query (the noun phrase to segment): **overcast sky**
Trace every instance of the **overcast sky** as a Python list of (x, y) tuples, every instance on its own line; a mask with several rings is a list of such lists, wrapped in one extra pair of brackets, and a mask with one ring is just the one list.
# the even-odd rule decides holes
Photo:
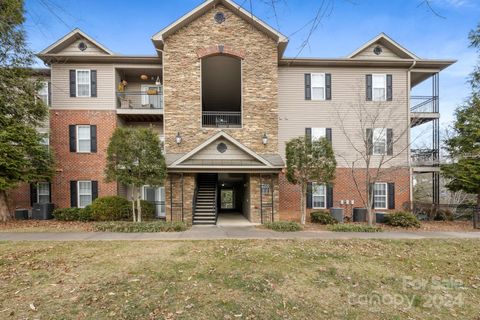
[[(447, 124), (452, 120), (454, 108), (462, 103), (469, 91), (465, 80), (476, 62), (477, 56), (474, 50), (468, 47), (467, 33), (480, 22), (480, 0), (430, 0), (434, 13), (420, 0), (326, 0), (322, 12), (321, 22), (310, 38), (309, 45), (299, 52), (311, 28), (311, 24), (306, 25), (315, 15), (322, 1), (318, 0), (273, 0), (277, 3), (275, 15), (269, 0), (252, 0), (253, 13), (263, 20), (289, 37), (290, 43), (284, 56), (317, 57), (344, 57), (381, 32), (384, 32), (405, 47), (422, 58), (443, 59), (457, 59), (457, 63), (440, 74), (440, 87), (442, 124)], [(150, 38), (155, 33), (204, 1), (200, 0), (146, 0), (138, 1), (116, 0), (92, 0), (72, 1), (50, 0), (26, 0), (27, 17), (26, 28), (31, 48), (37, 52), (43, 49), (76, 27), (82, 30), (113, 51), (122, 54), (155, 54)], [(250, 0), (236, 0), (246, 9), (250, 10)]]

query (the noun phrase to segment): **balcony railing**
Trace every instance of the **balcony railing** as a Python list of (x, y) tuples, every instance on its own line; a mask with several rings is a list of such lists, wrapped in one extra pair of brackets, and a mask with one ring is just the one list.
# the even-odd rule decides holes
[(154, 89), (156, 90), (150, 90), (143, 92), (128, 91), (124, 92), (117, 92), (117, 97), (118, 101), (117, 108), (122, 109), (163, 109), (163, 94), (160, 90)]
[(438, 150), (432, 149), (412, 149), (411, 152), (411, 161), (413, 166), (418, 166), (416, 167), (425, 166), (430, 167), (439, 165), (439, 154)]
[(224, 111), (220, 112), (216, 111), (202, 111), (202, 127), (229, 128), (240, 128), (242, 124), (241, 123), (241, 112)]
[(438, 107), (439, 96), (411, 96), (411, 112), (428, 113), (434, 113), (439, 112)]

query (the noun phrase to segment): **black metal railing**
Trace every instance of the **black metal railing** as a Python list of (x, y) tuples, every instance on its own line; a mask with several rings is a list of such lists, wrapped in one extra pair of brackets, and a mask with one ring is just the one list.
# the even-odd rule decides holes
[(221, 111), (223, 112), (215, 111), (202, 111), (202, 126), (205, 127), (229, 128), (237, 128), (241, 127), (241, 112), (229, 111)]
[(438, 107), (438, 101), (439, 97), (437, 96), (411, 96), (411, 112), (417, 112), (430, 113), (439, 112)]
[(139, 92), (131, 91), (121, 92), (117, 92), (117, 99), (118, 101), (117, 108), (122, 109), (163, 109), (163, 92), (159, 89), (153, 89), (146, 91)]
[(412, 149), (411, 152), (411, 161), (412, 165), (417, 166), (438, 166), (439, 164), (439, 151), (436, 149)]

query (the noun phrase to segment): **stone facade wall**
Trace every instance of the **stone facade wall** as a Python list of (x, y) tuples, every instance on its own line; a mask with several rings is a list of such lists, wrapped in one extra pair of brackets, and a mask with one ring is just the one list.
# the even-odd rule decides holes
[[(270, 222), (272, 218), (272, 208), (268, 207), (272, 201), (272, 196), (271, 191), (273, 187), (273, 221), (279, 221), (279, 184), (278, 175), (250, 174), (249, 177), (250, 206), (249, 211), (249, 218), (252, 223), (262, 223), (262, 203), (264, 204), (263, 209), (263, 222)], [(260, 199), (260, 184), (268, 184), (270, 187), (270, 192), (262, 195), (262, 199)]]
[[(165, 183), (165, 195), (166, 221), (183, 221), (188, 224), (192, 224), (194, 194), (196, 181), (195, 174), (178, 174), (172, 173), (167, 176)], [(182, 215), (182, 208), (183, 210), (183, 218)]]
[[(104, 180), (104, 172), (106, 163), (107, 149), (109, 140), (117, 125), (117, 117), (115, 111), (75, 110), (51, 110), (50, 115), (50, 147), (54, 153), (56, 173), (52, 181), (52, 201), (57, 208), (61, 208), (70, 207), (70, 180), (91, 180), (98, 181), (98, 195), (99, 197), (117, 194), (117, 182), (107, 183)], [(69, 125), (81, 125), (79, 124), (92, 125), (97, 125), (97, 153), (82, 153), (70, 152), (69, 147)]]
[[(357, 190), (353, 181), (351, 170), (346, 168), (337, 168), (333, 189), (333, 207), (344, 208), (344, 213), (346, 217), (351, 217), (353, 208), (356, 207), (364, 207), (362, 200)], [(395, 183), (395, 209), (380, 209), (376, 211), (385, 212), (404, 209), (410, 203), (410, 170), (407, 168), (399, 168), (390, 170), (384, 170), (382, 176), (377, 182)], [(300, 186), (290, 184), (283, 173), (279, 175), (280, 184), (280, 220), (287, 220), (300, 221), (300, 214), (301, 191)], [(365, 178), (366, 169), (355, 169), (355, 175), (359, 181)], [(354, 200), (354, 205), (341, 205), (341, 200)], [(309, 213), (317, 209), (307, 209), (307, 220), (310, 220)], [(367, 191), (362, 189), (361, 191), (365, 197)]]
[[(165, 144), (167, 153), (182, 153), (190, 151), (215, 133), (218, 129), (201, 127), (201, 60), (197, 52), (222, 44), (231, 52), (245, 53), (245, 57), (242, 61), (242, 96), (243, 128), (231, 129), (223, 129), (246, 146), (258, 153), (278, 153), (277, 137), (278, 133), (278, 105), (277, 101), (278, 91), (278, 55), (276, 42), (265, 34), (256, 29), (249, 23), (222, 6), (218, 6), (191, 23), (165, 39), (164, 54), (164, 66)], [(214, 14), (220, 10), (229, 18), (221, 25), (214, 21)], [(180, 145), (175, 144), (175, 137), (179, 131), (183, 139)], [(269, 142), (266, 146), (262, 144), (262, 137), (265, 132), (269, 136)]]

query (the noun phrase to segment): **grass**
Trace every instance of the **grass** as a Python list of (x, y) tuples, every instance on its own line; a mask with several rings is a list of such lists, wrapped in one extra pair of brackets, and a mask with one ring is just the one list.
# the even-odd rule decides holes
[(326, 228), (330, 231), (339, 232), (381, 232), (384, 230), (380, 227), (376, 226), (371, 226), (363, 224), (337, 224), (335, 225), (331, 225)]
[(280, 232), (291, 232), (300, 231), (303, 229), (302, 228), (298, 223), (289, 221), (275, 221), (277, 222), (272, 222), (264, 223), (264, 225), (263, 225), (265, 228)]
[[(270, 240), (259, 240), (140, 242), (0, 242), (0, 319), (7, 319), (369, 319), (477, 319), (480, 312), (480, 284), (478, 251), (480, 240), (435, 240), (397, 241), (379, 240), (319, 241)], [(396, 305), (385, 299), (383, 304), (375, 304), (377, 297), (402, 297), (404, 303)], [(363, 297), (370, 299), (371, 303), (364, 303)]]
[(144, 222), (111, 221), (113, 222), (98, 222), (93, 225), (95, 231), (106, 232), (116, 232), (135, 233), (139, 233), (143, 232), (147, 233), (158, 232), (175, 232), (186, 231), (187, 227), (185, 223), (181, 222), (150, 221)]

